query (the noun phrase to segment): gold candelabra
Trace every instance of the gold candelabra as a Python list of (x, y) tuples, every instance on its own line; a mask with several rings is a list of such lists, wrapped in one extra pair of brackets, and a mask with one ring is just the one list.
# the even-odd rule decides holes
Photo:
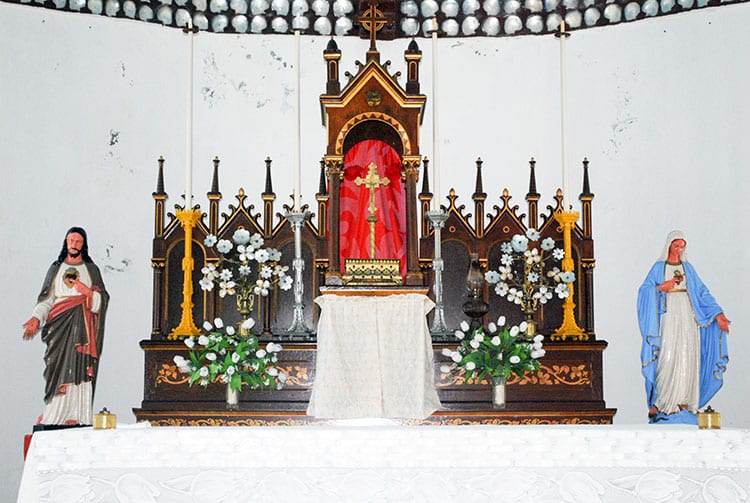
[(192, 275), (194, 268), (194, 263), (192, 253), (192, 238), (193, 230), (201, 214), (200, 210), (196, 208), (189, 209), (180, 209), (176, 211), (176, 216), (184, 230), (185, 239), (184, 252), (184, 256), (182, 261), (183, 279), (183, 301), (181, 304), (182, 311), (181, 322), (168, 336), (168, 340), (175, 340), (186, 337), (195, 336), (201, 333), (200, 329), (195, 325), (192, 314), (194, 305), (192, 300), (193, 292), (193, 284)]
[[(575, 305), (574, 300), (574, 289), (571, 285), (569, 289), (569, 294), (565, 299), (563, 305), (563, 320), (561, 325), (551, 336), (551, 340), (565, 340), (569, 338), (572, 340), (588, 340), (588, 336), (577, 324), (574, 314)], [(572, 257), (571, 234), (572, 229), (579, 217), (579, 213), (574, 211), (557, 211), (554, 216), (558, 223), (562, 226), (563, 230), (564, 257), (561, 264), (563, 272), (574, 272), (574, 261)]]

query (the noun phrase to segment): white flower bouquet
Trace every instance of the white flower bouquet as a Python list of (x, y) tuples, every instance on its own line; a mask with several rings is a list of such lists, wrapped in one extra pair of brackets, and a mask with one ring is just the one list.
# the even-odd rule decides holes
[(203, 277), (200, 281), (202, 290), (211, 291), (215, 285), (219, 288), (219, 296), (234, 295), (243, 298), (248, 298), (254, 295), (268, 296), (271, 288), (276, 285), (283, 290), (289, 290), (293, 283), (292, 277), (287, 275), (288, 266), (280, 266), (281, 252), (274, 248), (263, 248), (264, 240), (260, 234), (256, 233), (252, 235), (245, 228), (239, 228), (234, 233), (231, 241), (226, 239), (218, 240), (216, 236), (208, 235), (203, 242), (207, 248), (215, 247), (219, 255), (218, 264), (210, 263), (201, 270)]
[[(276, 367), (278, 360), (278, 354), (282, 349), (281, 345), (270, 342), (264, 348), (260, 347), (258, 340), (254, 335), (240, 336), (231, 325), (225, 327), (221, 318), (216, 318), (213, 325), (207, 321), (202, 325), (206, 333), (196, 337), (186, 337), (183, 342), (190, 350), (188, 360), (180, 355), (174, 356), (173, 360), (181, 372), (189, 375), (189, 385), (198, 384), (205, 387), (212, 382), (220, 382), (226, 384), (233, 390), (240, 391), (244, 384), (252, 389), (264, 388), (281, 389), (287, 379), (287, 375)], [(251, 317), (243, 322), (248, 333), (254, 322)]]
[(468, 323), (464, 320), (455, 334), (460, 343), (456, 350), (445, 348), (442, 354), (452, 360), (452, 364), (441, 366), (441, 372), (448, 373), (464, 371), (467, 381), (479, 383), (486, 379), (494, 381), (498, 379), (506, 380), (513, 374), (523, 378), (525, 372), (537, 371), (540, 366), (539, 359), (546, 355), (543, 346), (543, 335), (537, 334), (531, 342), (523, 338), (526, 328), (526, 322), (509, 328), (505, 326), (505, 317), (501, 316), (497, 324), (490, 323), (486, 332), (482, 326), (471, 331)]
[(531, 228), (526, 231), (525, 235), (517, 234), (513, 236), (510, 242), (506, 242), (501, 245), (502, 256), (500, 260), (501, 264), (497, 270), (490, 270), (485, 275), (485, 280), (490, 284), (495, 286), (494, 290), (496, 294), (521, 307), (528, 321), (539, 306), (545, 304), (555, 295), (564, 300), (570, 293), (569, 284), (575, 281), (575, 272), (562, 272), (558, 266), (550, 266), (549, 261), (558, 262), (564, 258), (564, 251), (556, 247), (554, 239), (548, 237), (540, 242), (540, 233), (535, 229)]

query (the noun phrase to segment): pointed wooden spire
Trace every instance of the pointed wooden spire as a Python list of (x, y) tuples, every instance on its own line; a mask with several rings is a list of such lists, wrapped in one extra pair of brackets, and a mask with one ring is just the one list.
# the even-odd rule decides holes
[(153, 194), (154, 196), (159, 195), (165, 195), (164, 186), (164, 178), (163, 167), (165, 160), (161, 155), (158, 160), (158, 170), (156, 191)]
[(423, 174), (421, 194), (430, 194), (429, 179), (429, 160), (426, 155), (423, 159)]
[(219, 182), (218, 171), (220, 160), (216, 155), (213, 160), (213, 172), (212, 179), (211, 188), (208, 194), (209, 196), (216, 195), (220, 195), (219, 186)]
[(534, 157), (531, 157), (529, 161), (530, 170), (529, 187), (527, 197), (534, 196), (538, 197), (540, 195), (537, 191), (536, 181), (535, 174), (535, 166), (536, 162)]
[(319, 187), (317, 195), (327, 195), (325, 164), (325, 158), (321, 158), (320, 163), (320, 168)]
[(268, 196), (271, 195), (275, 195), (272, 188), (271, 167), (272, 161), (270, 157), (267, 157), (265, 160), (266, 169), (265, 184), (265, 189), (262, 195)]
[(583, 187), (581, 195), (583, 197), (591, 197), (595, 194), (591, 193), (590, 187), (588, 170), (589, 164), (589, 160), (584, 156), (583, 163), (583, 167), (584, 171), (583, 178)]
[(476, 199), (482, 197), (486, 197), (486, 193), (483, 191), (482, 170), (483, 161), (478, 157), (476, 161), (476, 170), (475, 191), (472, 198)]

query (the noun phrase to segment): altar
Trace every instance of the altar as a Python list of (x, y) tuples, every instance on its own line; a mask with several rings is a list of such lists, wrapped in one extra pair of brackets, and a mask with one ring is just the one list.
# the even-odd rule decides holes
[(78, 429), (35, 433), (28, 455), (18, 497), (20, 503), (43, 501), (81, 501), (141, 502), (224, 501), (500, 501), (615, 502), (696, 500), (729, 502), (746, 500), (750, 476), (750, 429), (700, 430), (692, 426), (445, 426), (403, 427), (382, 420), (342, 421), (335, 425), (291, 427), (150, 427), (146, 424), (120, 425), (115, 430)]

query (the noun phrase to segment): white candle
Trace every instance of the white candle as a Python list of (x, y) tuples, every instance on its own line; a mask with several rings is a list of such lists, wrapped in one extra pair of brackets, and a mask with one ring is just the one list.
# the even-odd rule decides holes
[(564, 211), (568, 211), (569, 185), (569, 176), (567, 162), (567, 102), (566, 69), (566, 40), (567, 36), (565, 22), (563, 19), (560, 26), (560, 76), (561, 98), (561, 154), (562, 158), (563, 196), (562, 206)]
[(433, 197), (431, 206), (433, 210), (440, 210), (441, 189), (440, 182), (440, 145), (439, 122), (438, 89), (438, 39), (437, 20), (433, 18), (432, 45), (433, 58), (432, 71), (433, 118), (433, 156), (432, 163), (433, 185)]
[(300, 108), (301, 100), (301, 81), (300, 58), (300, 51), (301, 29), (295, 29), (295, 51), (296, 87), (296, 136), (295, 159), (295, 174), (294, 197), (294, 209), (299, 212), (301, 209), (301, 112)]
[(193, 28), (192, 21), (188, 18), (188, 43), (189, 47), (188, 56), (188, 75), (187, 98), (186, 109), (187, 107), (186, 145), (185, 199), (185, 209), (192, 209), (192, 163), (193, 147), (192, 143), (193, 139), (193, 62), (194, 56), (193, 35)]

